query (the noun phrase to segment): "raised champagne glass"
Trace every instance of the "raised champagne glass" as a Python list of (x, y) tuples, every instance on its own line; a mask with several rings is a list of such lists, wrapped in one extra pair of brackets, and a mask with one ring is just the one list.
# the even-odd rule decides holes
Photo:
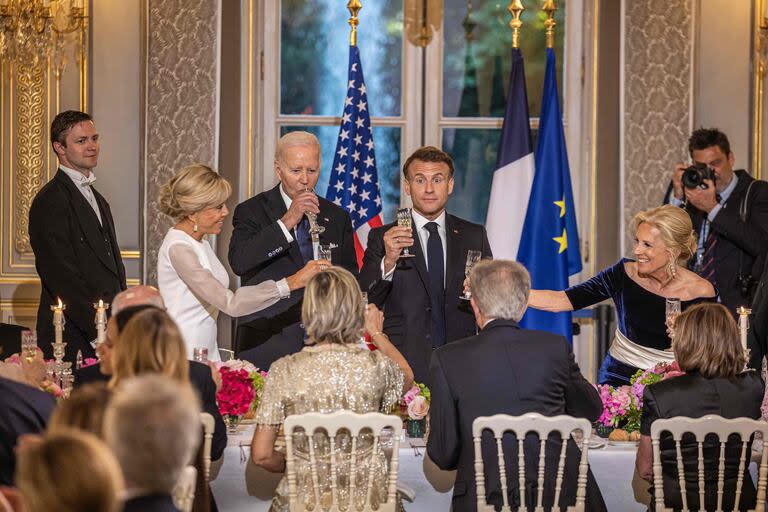
[(666, 324), (669, 335), (671, 339), (674, 335), (674, 326), (676, 318), (680, 315), (681, 311), (681, 303), (680, 299), (676, 298), (666, 298), (665, 309)]
[[(397, 222), (398, 226), (407, 228), (412, 230), (412, 217), (410, 208), (402, 208), (397, 210)], [(399, 257), (406, 258), (414, 257), (415, 255), (411, 253), (408, 247), (405, 247)]]
[[(482, 258), (482, 252), (477, 250), (468, 250), (467, 255), (465, 266), (465, 278), (468, 279), (473, 268)], [(471, 291), (467, 290), (459, 298), (466, 300), (471, 300)]]

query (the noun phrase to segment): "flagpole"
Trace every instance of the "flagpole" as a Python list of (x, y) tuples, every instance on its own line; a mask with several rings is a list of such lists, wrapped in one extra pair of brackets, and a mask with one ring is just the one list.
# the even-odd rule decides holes
[(556, 24), (554, 16), (557, 9), (554, 0), (546, 0), (542, 7), (542, 11), (546, 12), (547, 18), (544, 23), (546, 30), (546, 48), (550, 49), (554, 48), (554, 28)]
[(519, 48), (519, 31), (523, 24), (520, 18), (523, 10), (525, 10), (521, 0), (514, 0), (509, 3), (507, 10), (512, 14), (512, 19), (509, 24), (512, 30), (512, 48)]
[(349, 0), (347, 7), (351, 15), (348, 21), (351, 28), (350, 39), (350, 46), (357, 46), (357, 26), (359, 23), (358, 17), (358, 13), (362, 7), (360, 0)]

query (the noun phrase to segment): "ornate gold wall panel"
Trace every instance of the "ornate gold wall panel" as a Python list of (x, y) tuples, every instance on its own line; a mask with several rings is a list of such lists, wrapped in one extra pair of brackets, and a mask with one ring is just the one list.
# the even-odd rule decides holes
[(15, 211), (14, 240), (16, 251), (22, 254), (32, 252), (28, 232), (28, 215), (32, 200), (44, 182), (44, 161), (45, 107), (45, 70), (43, 65), (18, 65), (16, 69), (18, 96), (17, 112), (18, 128), (16, 134), (15, 171), (16, 187), (13, 191), (15, 199)]
[(145, 54), (146, 62), (143, 177), (145, 210), (142, 242), (144, 258), (142, 274), (145, 282), (156, 283), (157, 252), (172, 221), (160, 213), (158, 200), (161, 187), (179, 168), (192, 163), (199, 162), (217, 167), (218, 68), (219, 0), (145, 0)]
[(691, 78), (693, 31), (693, 0), (670, 2), (663, 0), (624, 0), (624, 40), (623, 141), (624, 203), (625, 249), (630, 251), (634, 234), (629, 223), (637, 211), (661, 204), (674, 164), (683, 158), (691, 123), (691, 101), (692, 87)]

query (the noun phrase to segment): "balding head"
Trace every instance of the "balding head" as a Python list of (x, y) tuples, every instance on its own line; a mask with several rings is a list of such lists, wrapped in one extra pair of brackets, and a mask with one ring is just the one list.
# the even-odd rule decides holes
[(131, 306), (147, 305), (156, 307), (164, 310), (165, 306), (164, 302), (157, 288), (147, 285), (137, 285), (129, 288), (121, 292), (114, 297), (111, 308), (112, 315), (116, 314), (121, 310)]

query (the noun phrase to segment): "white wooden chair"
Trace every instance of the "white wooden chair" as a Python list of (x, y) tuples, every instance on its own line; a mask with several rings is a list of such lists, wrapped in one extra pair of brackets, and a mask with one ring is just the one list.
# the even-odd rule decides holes
[(747, 453), (747, 446), (753, 433), (762, 432), (762, 440), (754, 440), (763, 444), (762, 456), (760, 461), (757, 486), (757, 506), (752, 510), (761, 512), (765, 510), (766, 494), (766, 485), (768, 478), (768, 454), (765, 443), (768, 438), (768, 423), (747, 418), (727, 419), (715, 414), (698, 418), (679, 417), (655, 420), (651, 426), (651, 436), (653, 452), (653, 470), (655, 501), (655, 511), (660, 512), (673, 511), (665, 506), (661, 458), (660, 453), (660, 437), (662, 432), (670, 432), (675, 443), (677, 468), (683, 508), (683, 512), (689, 512), (681, 443), (684, 433), (694, 434), (697, 445), (697, 465), (698, 491), (700, 510), (704, 510), (705, 498), (705, 472), (703, 450), (703, 444), (708, 434), (717, 434), (720, 445), (717, 490), (717, 510), (723, 510), (722, 505), (725, 474), (725, 446), (729, 436), (733, 434), (739, 435), (741, 440), (741, 450), (735, 494), (734, 510), (738, 510), (742, 491), (744, 469), (749, 465), (751, 453)]
[[(314, 510), (320, 511), (321, 487), (325, 482), (319, 482), (317, 472), (318, 462), (311, 437), (316, 432), (320, 431), (328, 434), (330, 450), (331, 498), (330, 508), (326, 508), (327, 503), (323, 502), (322, 510), (333, 512), (340, 512), (337, 471), (340, 461), (336, 460), (334, 446), (336, 435), (342, 431), (348, 431), (351, 438), (350, 482), (348, 490), (350, 498), (350, 506), (345, 510), (352, 511), (361, 510), (353, 505), (354, 490), (360, 484), (356, 484), (357, 468), (357, 437), (363, 430), (371, 430), (373, 437), (372, 453), (377, 453), (380, 449), (380, 440), (383, 429), (391, 429), (393, 446), (389, 467), (386, 502), (379, 505), (377, 512), (395, 512), (397, 503), (396, 497), (399, 445), (402, 428), (402, 420), (396, 416), (374, 413), (359, 414), (348, 411), (338, 411), (330, 414), (310, 413), (288, 416), (284, 424), (286, 444), (286, 475), (289, 489), (288, 498), (291, 512), (305, 512), (304, 504), (299, 500), (296, 467), (296, 455), (293, 443), (293, 434), (297, 429), (302, 430), (309, 440), (309, 456), (315, 505)], [(367, 479), (367, 486), (363, 511), (372, 511), (371, 504), (374, 465), (371, 463), (371, 471)]]
[[(493, 512), (496, 508), (486, 502), (485, 473), (481, 445), (482, 434), (484, 430), (490, 430), (495, 438), (503, 503), (502, 512), (510, 512), (512, 509), (509, 503), (505, 463), (502, 439), (506, 432), (514, 432), (518, 443), (518, 478), (520, 497), (520, 511), (528, 511), (543, 512), (543, 496), (545, 485), (545, 456), (546, 440), (551, 433), (558, 432), (563, 440), (560, 452), (555, 485), (554, 505), (557, 510), (561, 509), (559, 504), (564, 474), (567, 444), (570, 434), (575, 430), (582, 431), (583, 443), (579, 465), (576, 500), (575, 505), (566, 507), (568, 512), (584, 512), (588, 466), (588, 446), (592, 428), (589, 420), (563, 415), (548, 417), (535, 413), (530, 413), (520, 416), (515, 416), (500, 414), (488, 417), (477, 417), (473, 423), (473, 434), (475, 457), (475, 471), (478, 512)], [(525, 464), (524, 439), (530, 431), (538, 434), (540, 444), (537, 487), (538, 491), (536, 506), (533, 510), (525, 506)]]
[(203, 475), (205, 483), (208, 484), (210, 477), (211, 455), (212, 436), (215, 428), (215, 424), (213, 416), (211, 414), (203, 412), (200, 416), (204, 434), (203, 439)]
[(194, 466), (188, 465), (182, 471), (179, 479), (173, 492), (173, 497), (176, 507), (182, 512), (191, 512), (193, 505), (196, 487), (197, 471)]

